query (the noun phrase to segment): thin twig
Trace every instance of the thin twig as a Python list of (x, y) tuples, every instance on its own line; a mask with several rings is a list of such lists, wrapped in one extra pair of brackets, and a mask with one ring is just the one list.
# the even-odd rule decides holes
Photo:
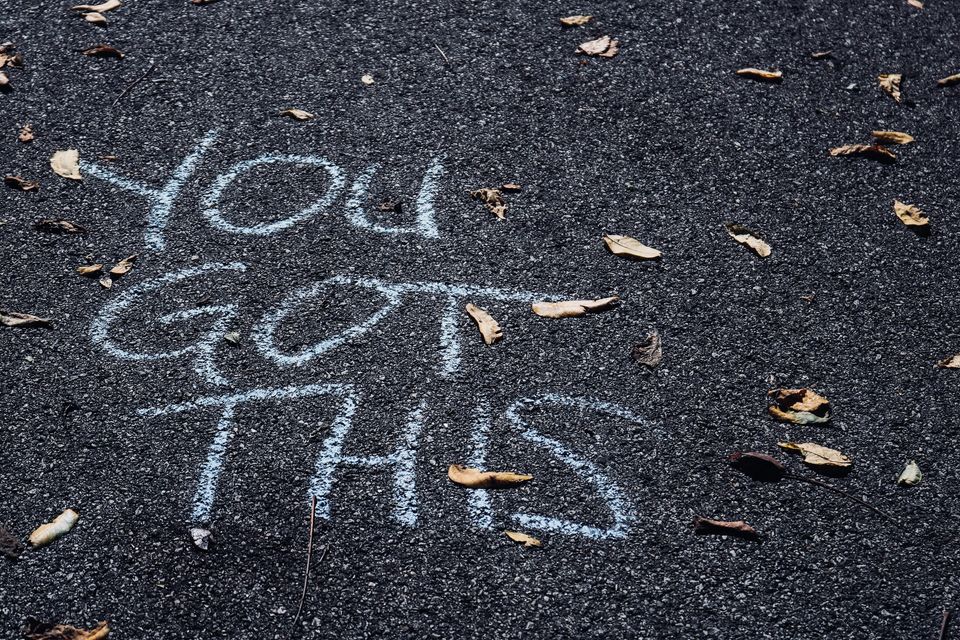
[[(295, 626), (300, 617), (307, 593), (310, 570), (311, 563), (313, 542), (315, 518), (317, 500), (316, 496), (312, 496), (310, 516), (306, 568), (305, 572), (303, 588), (301, 597), (293, 624)], [(326, 547), (323, 554), (326, 555)]]
[(148, 77), (156, 67), (156, 63), (152, 62), (150, 66), (144, 74), (126, 87), (116, 99), (111, 106), (116, 106), (122, 98), (126, 95), (137, 85)]
[(951, 611), (945, 608), (943, 611), (941, 627), (940, 628), (939, 640), (946, 640), (950, 622), (951, 616)]
[(897, 523), (896, 519), (878, 508), (855, 496), (822, 481), (816, 479), (788, 474), (785, 477), (825, 488), (855, 502), (856, 502), (895, 523)]
[(450, 62), (448, 58), (441, 48), (435, 43), (434, 44), (434, 45), (437, 49), (443, 58), (445, 62), (445, 63), (449, 64), (449, 62)]

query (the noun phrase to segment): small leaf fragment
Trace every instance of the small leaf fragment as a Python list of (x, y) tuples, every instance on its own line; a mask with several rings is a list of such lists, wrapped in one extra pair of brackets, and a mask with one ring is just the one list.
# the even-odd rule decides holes
[(799, 389), (780, 389), (772, 390), (768, 393), (768, 397), (772, 397), (775, 404), (769, 406), (768, 411), (773, 417), (782, 422), (787, 422), (795, 424), (821, 424), (829, 422), (831, 418), (831, 408), (828, 400), (811, 389), (801, 388)]
[(473, 199), (478, 199), (485, 203), (489, 211), (495, 215), (499, 219), (504, 220), (507, 209), (501, 190), (489, 188), (481, 188), (468, 192)]
[(833, 50), (825, 50), (823, 51), (815, 51), (810, 54), (812, 59), (816, 60), (820, 60), (828, 58), (832, 56)]
[(361, 78), (361, 82), (365, 85), (369, 86), (374, 84), (375, 80), (373, 76), (369, 74), (364, 74)]
[(102, 13), (94, 12), (90, 12), (83, 15), (84, 20), (89, 23), (94, 24), (98, 26), (105, 26), (109, 23), (107, 19)]
[(35, 547), (40, 547), (51, 543), (71, 530), (78, 520), (79, 517), (76, 511), (70, 509), (66, 509), (50, 523), (45, 523), (32, 532), (29, 539), (30, 544)]
[(781, 81), (783, 76), (782, 71), (778, 70), (771, 71), (747, 67), (749, 68), (742, 68), (737, 70), (735, 74), (757, 80), (768, 82), (777, 83)]
[(770, 455), (757, 452), (734, 452), (728, 458), (728, 462), (741, 472), (755, 480), (767, 482), (775, 482), (781, 480), (786, 474), (786, 469), (782, 463)]
[(119, 50), (112, 46), (104, 44), (99, 44), (82, 51), (82, 54), (89, 57), (99, 57), (120, 59), (124, 59), (124, 54)]
[(658, 332), (654, 330), (647, 335), (642, 341), (634, 345), (631, 351), (631, 356), (633, 360), (644, 366), (652, 369), (658, 366), (662, 358), (662, 350), (661, 339)]
[(210, 530), (203, 528), (196, 527), (190, 529), (189, 532), (194, 546), (203, 551), (208, 551), (212, 536), (212, 532)]
[(941, 368), (960, 369), (960, 353), (952, 356), (945, 358), (937, 362), (936, 367)]
[(922, 10), (924, 7), (924, 3), (920, 0), (907, 0), (907, 4), (913, 7)]
[(902, 203), (898, 200), (894, 200), (893, 206), (895, 214), (905, 225), (915, 227), (923, 227), (929, 225), (929, 219), (927, 215), (922, 212), (919, 208), (914, 205)]
[(0, 308), (0, 325), (11, 327), (23, 327), (48, 326), (52, 325), (50, 319), (40, 317), (30, 314), (4, 310)]
[(224, 334), (224, 340), (230, 344), (236, 346), (240, 344), (241, 340), (241, 336), (239, 332), (234, 331)]
[(770, 245), (757, 236), (756, 233), (744, 226), (734, 223), (725, 223), (725, 227), (729, 235), (737, 242), (753, 251), (757, 255), (764, 258), (770, 256), (772, 251)]
[(830, 467), (837, 468), (849, 468), (852, 464), (850, 458), (838, 451), (815, 443), (778, 442), (778, 446), (790, 452), (799, 453), (803, 455), (803, 462), (812, 466)]
[(477, 324), (484, 341), (488, 345), (492, 345), (503, 338), (501, 327), (493, 317), (483, 309), (476, 306), (469, 302), (466, 306), (466, 311)]
[(100, 286), (105, 289), (111, 289), (113, 285), (113, 280), (109, 274), (104, 274), (99, 280)]
[(946, 87), (954, 85), (960, 83), (960, 72), (937, 80), (937, 84), (942, 87)]
[(533, 313), (539, 316), (549, 318), (564, 318), (581, 316), (588, 313), (608, 309), (620, 300), (618, 296), (609, 297), (595, 300), (574, 300), (555, 302), (537, 302), (532, 304)]
[(25, 179), (19, 176), (11, 175), (6, 175), (4, 178), (4, 184), (15, 189), (26, 192), (35, 191), (39, 189), (40, 184), (39, 182)]
[(82, 234), (88, 232), (85, 228), (78, 224), (68, 220), (62, 219), (42, 219), (34, 223), (34, 228), (39, 231), (51, 233), (76, 234)]
[(98, 263), (90, 265), (83, 265), (76, 267), (76, 272), (83, 276), (90, 276), (95, 275), (101, 272), (103, 268), (103, 264)]
[(882, 74), (878, 76), (878, 80), (880, 87), (898, 103), (901, 103), (901, 88), (902, 74)]
[(607, 58), (611, 58), (618, 54), (619, 48), (619, 42), (607, 35), (596, 39), (582, 43), (578, 47), (576, 53)]
[(533, 479), (533, 476), (510, 472), (492, 471), (483, 471), (457, 464), (451, 464), (448, 469), (448, 477), (453, 482), (469, 488), (488, 488), (509, 487), (518, 485)]
[(309, 112), (300, 109), (292, 108), (280, 110), (280, 115), (288, 117), (300, 121), (304, 121), (314, 119), (315, 115)]
[(593, 15), (572, 15), (570, 16), (560, 18), (561, 25), (569, 27), (572, 26), (581, 26), (588, 23), (593, 19)]
[(632, 259), (645, 260), (659, 259), (662, 255), (660, 251), (642, 244), (633, 237), (622, 235), (611, 234), (603, 236), (603, 240), (611, 253), (618, 256)]
[(896, 155), (884, 146), (877, 144), (873, 145), (863, 144), (851, 144), (833, 148), (829, 152), (831, 157), (848, 156), (863, 156), (873, 160), (885, 163), (892, 163), (896, 161)]
[(500, 189), (505, 192), (518, 192), (522, 190), (522, 185), (515, 183), (506, 183), (501, 185)]
[(897, 484), (904, 486), (915, 486), (921, 482), (923, 475), (918, 465), (915, 460), (910, 460), (905, 467), (897, 479)]
[(101, 621), (95, 628), (87, 630), (64, 624), (44, 623), (32, 618), (28, 618), (23, 630), (25, 640), (105, 640), (108, 636), (110, 630), (107, 621)]
[(522, 543), (524, 547), (541, 547), (542, 545), (540, 540), (524, 533), (506, 530), (504, 534), (515, 542)]
[(121, 0), (108, 0), (105, 2), (97, 5), (83, 4), (71, 7), (71, 10), (78, 11), (103, 13), (114, 10), (122, 6)]
[(1, 71), (0, 72), (0, 87), (8, 87), (9, 85), (9, 78), (5, 72)]
[(914, 137), (909, 134), (903, 132), (888, 130), (876, 130), (871, 133), (879, 142), (890, 144), (908, 144), (915, 141)]
[(50, 157), (50, 166), (54, 172), (62, 177), (73, 180), (83, 180), (79, 170), (79, 152), (75, 149), (69, 149), (67, 150), (58, 150)]
[(109, 274), (114, 277), (121, 277), (127, 274), (132, 269), (137, 258), (137, 254), (134, 254), (118, 262), (110, 269)]
[(32, 142), (34, 139), (34, 135), (33, 130), (31, 124), (27, 123), (22, 126), (18, 135), (19, 142), (26, 144)]
[(24, 550), (24, 546), (17, 537), (12, 534), (4, 527), (0, 525), (0, 554), (12, 560), (16, 560)]
[(699, 516), (695, 516), (693, 523), (693, 527), (695, 535), (727, 535), (751, 539), (759, 537), (758, 532), (751, 526), (744, 521), (728, 521), (712, 519)]

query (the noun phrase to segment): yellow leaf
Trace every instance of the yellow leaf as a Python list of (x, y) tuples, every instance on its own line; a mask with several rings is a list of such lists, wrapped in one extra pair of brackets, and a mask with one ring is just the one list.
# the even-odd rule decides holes
[(812, 443), (779, 442), (778, 446), (788, 451), (802, 454), (804, 457), (803, 461), (807, 464), (814, 466), (819, 466), (841, 468), (847, 468), (851, 466), (852, 462), (847, 456), (836, 450)]
[(590, 22), (594, 17), (590, 15), (574, 15), (560, 18), (560, 21), (563, 26), (580, 26)]
[(831, 157), (858, 155), (882, 162), (887, 163), (891, 163), (896, 161), (896, 155), (888, 149), (878, 144), (874, 145), (862, 144), (851, 144), (833, 148), (829, 152)]
[(645, 260), (658, 259), (662, 255), (660, 251), (644, 245), (634, 238), (623, 235), (605, 235), (603, 239), (608, 249), (615, 255), (628, 258)]
[(906, 144), (914, 142), (914, 137), (906, 133), (897, 131), (887, 130), (878, 130), (872, 132), (872, 135), (880, 142), (891, 144)]
[(538, 547), (542, 546), (541, 541), (538, 539), (523, 533), (508, 530), (503, 533), (515, 542), (522, 543), (524, 547)]
[(474, 319), (477, 324), (485, 343), (490, 346), (503, 338), (501, 327), (493, 317), (483, 309), (476, 306), (469, 302), (466, 306), (467, 313)]
[(77, 150), (73, 149), (67, 150), (59, 150), (54, 153), (50, 159), (50, 166), (54, 172), (62, 177), (73, 180), (83, 180), (79, 170), (79, 154)]
[(944, 87), (950, 86), (955, 84), (960, 83), (960, 72), (940, 79), (936, 82), (939, 86)]
[(595, 300), (574, 300), (555, 302), (537, 302), (532, 304), (532, 310), (536, 315), (549, 318), (562, 318), (582, 316), (589, 312), (607, 309), (620, 300), (618, 296), (611, 296), (606, 298)]
[(29, 542), (35, 547), (43, 546), (50, 543), (70, 531), (76, 523), (79, 516), (73, 509), (67, 509), (51, 522), (42, 525), (32, 532), (29, 538)]
[(741, 225), (733, 223), (726, 223), (725, 226), (729, 235), (739, 243), (749, 248), (760, 257), (768, 257), (772, 251), (771, 246), (761, 239), (751, 230)]
[(926, 226), (930, 223), (928, 218), (917, 206), (903, 203), (898, 200), (894, 200), (894, 211), (898, 218), (907, 226)]
[(782, 71), (778, 70), (772, 71), (749, 67), (736, 70), (737, 75), (768, 82), (780, 82), (782, 79)]
[(304, 121), (314, 119), (315, 115), (309, 112), (299, 109), (293, 108), (290, 108), (279, 111), (281, 116), (286, 116), (299, 121)]
[(798, 424), (820, 424), (829, 422), (831, 416), (830, 403), (826, 398), (807, 388), (798, 389), (779, 389), (768, 392), (768, 396), (773, 397), (775, 404), (768, 407), (769, 413), (780, 421)]
[(489, 488), (514, 486), (532, 480), (534, 476), (512, 473), (514, 472), (483, 471), (457, 464), (453, 464), (448, 467), (448, 477), (453, 482), (469, 488)]
[(878, 76), (878, 81), (882, 89), (898, 103), (901, 101), (901, 92), (900, 87), (902, 79), (902, 74), (882, 74)]
[(122, 6), (121, 0), (108, 0), (102, 4), (94, 5), (84, 4), (71, 7), (71, 10), (79, 11), (103, 13), (116, 9)]

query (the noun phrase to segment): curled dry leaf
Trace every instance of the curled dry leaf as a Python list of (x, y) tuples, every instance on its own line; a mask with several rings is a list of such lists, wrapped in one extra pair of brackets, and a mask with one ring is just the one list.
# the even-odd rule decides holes
[(775, 458), (769, 455), (757, 452), (734, 452), (728, 458), (729, 463), (743, 473), (755, 480), (767, 482), (777, 482), (786, 475), (786, 470), (783, 464)]
[(79, 516), (73, 509), (66, 509), (50, 523), (45, 523), (32, 532), (29, 539), (30, 544), (35, 547), (40, 547), (51, 543), (71, 530), (78, 520)]
[(522, 190), (522, 185), (515, 183), (506, 183), (501, 185), (500, 189), (505, 192), (518, 192)]
[(662, 358), (662, 349), (660, 336), (657, 331), (652, 331), (640, 342), (634, 345), (631, 352), (632, 359), (637, 362), (651, 369), (657, 367)]
[(960, 83), (960, 72), (937, 80), (937, 84), (942, 87), (946, 87), (954, 85)]
[(12, 534), (4, 527), (0, 525), (0, 554), (12, 560), (16, 560), (20, 556), (24, 549), (24, 547), (20, 540)]
[(524, 533), (506, 530), (504, 534), (515, 542), (522, 543), (524, 547), (541, 547), (542, 545), (540, 540)]
[(742, 76), (761, 81), (776, 83), (782, 81), (782, 71), (778, 70), (765, 70), (754, 68), (741, 68), (736, 71), (736, 74)]
[(117, 59), (123, 59), (124, 55), (121, 51), (112, 46), (104, 44), (99, 44), (82, 51), (82, 54), (91, 57), (109, 57)]
[(457, 464), (451, 464), (448, 469), (448, 477), (453, 482), (469, 488), (494, 488), (515, 486), (531, 480), (533, 476), (510, 472), (490, 471), (483, 471)]
[(893, 206), (895, 214), (907, 226), (923, 227), (929, 225), (929, 219), (927, 215), (922, 212), (919, 208), (913, 205), (903, 203), (898, 200), (894, 200)]
[(580, 26), (588, 23), (593, 19), (593, 15), (574, 15), (560, 18), (561, 25), (569, 27), (570, 26)]
[(694, 533), (698, 535), (728, 535), (745, 538), (752, 539), (759, 537), (758, 532), (752, 527), (744, 521), (728, 521), (711, 519), (699, 516), (695, 516), (693, 523)]
[(58, 150), (50, 157), (50, 166), (54, 172), (62, 177), (73, 180), (83, 180), (79, 170), (79, 152), (75, 149), (69, 149), (67, 150)]
[(880, 87), (898, 103), (901, 103), (901, 90), (902, 74), (882, 74), (878, 76), (878, 80)]
[(611, 253), (618, 256), (633, 259), (644, 260), (659, 259), (662, 255), (660, 251), (642, 244), (634, 238), (629, 236), (612, 234), (603, 236), (603, 240)]
[(107, 621), (102, 621), (92, 629), (83, 629), (67, 625), (41, 622), (29, 617), (23, 630), (25, 640), (105, 640), (108, 636), (110, 630)]
[(485, 203), (489, 211), (495, 215), (499, 219), (503, 220), (505, 217), (507, 206), (503, 198), (500, 190), (489, 188), (482, 188), (476, 190), (470, 191), (469, 194), (472, 198), (480, 200)]
[(503, 338), (502, 329), (495, 319), (483, 309), (476, 306), (469, 302), (466, 306), (466, 311), (477, 324), (484, 341), (487, 345), (491, 345)]
[(850, 458), (838, 451), (818, 444), (812, 443), (778, 442), (778, 445), (785, 450), (803, 455), (803, 462), (812, 466), (830, 467), (837, 468), (849, 468), (852, 464)]
[(203, 528), (191, 528), (189, 531), (193, 545), (203, 551), (208, 551), (212, 536), (212, 532), (210, 530)]
[(880, 142), (891, 144), (908, 144), (914, 142), (914, 137), (906, 133), (897, 131), (887, 130), (877, 130), (872, 131), (872, 135)]
[(771, 390), (767, 395), (773, 399), (775, 404), (769, 406), (768, 411), (773, 417), (782, 422), (787, 422), (795, 424), (821, 424), (829, 422), (831, 418), (831, 408), (828, 400), (811, 389), (802, 388), (798, 389), (781, 389)]
[(78, 11), (103, 13), (114, 10), (122, 6), (121, 0), (108, 0), (105, 2), (97, 5), (83, 4), (71, 7), (71, 10)]
[(573, 300), (557, 302), (537, 302), (532, 304), (532, 310), (538, 316), (550, 318), (562, 318), (582, 316), (588, 313), (604, 310), (609, 308), (619, 301), (619, 296), (611, 296), (606, 298), (594, 300)]
[(873, 145), (865, 144), (850, 144), (832, 148), (829, 153), (831, 157), (848, 156), (861, 156), (884, 163), (892, 163), (896, 161), (896, 155), (884, 146), (877, 144)]
[(826, 50), (824, 51), (817, 51), (810, 54), (812, 59), (816, 60), (820, 60), (828, 58), (832, 56), (832, 50)]
[(4, 176), (4, 184), (15, 189), (26, 192), (38, 190), (40, 185), (38, 181), (27, 180), (19, 176), (9, 175)]
[(23, 327), (46, 326), (51, 326), (51, 321), (47, 318), (42, 318), (34, 315), (0, 309), (0, 325), (11, 327)]
[(361, 78), (361, 82), (365, 85), (369, 86), (375, 83), (374, 77), (369, 74), (364, 74)]
[(905, 467), (897, 479), (897, 484), (904, 486), (915, 486), (921, 482), (922, 478), (922, 473), (916, 461), (910, 460)]
[(923, 1), (922, 3), (921, 0), (907, 0), (907, 4), (915, 8), (922, 10), (924, 7)]
[(619, 42), (606, 35), (596, 39), (582, 43), (578, 47), (576, 53), (581, 54), (610, 58), (614, 57), (619, 52)]
[(83, 19), (89, 23), (94, 24), (98, 26), (106, 26), (108, 22), (107, 18), (103, 14), (95, 12), (83, 14)]
[(279, 114), (299, 121), (304, 121), (314, 119), (315, 115), (309, 112), (300, 109), (292, 108), (280, 110)]
[(960, 353), (952, 356), (948, 357), (937, 362), (935, 366), (939, 368), (943, 368), (960, 369)]
[(124, 276), (132, 269), (137, 258), (137, 254), (134, 254), (118, 262), (110, 269), (109, 274), (116, 278)]
[(91, 276), (99, 274), (103, 268), (103, 264), (98, 263), (96, 264), (88, 265), (84, 265), (76, 267), (76, 272), (83, 276)]
[(88, 232), (85, 228), (78, 224), (68, 220), (62, 219), (42, 219), (34, 223), (34, 228), (39, 231), (51, 233), (76, 234), (82, 234)]
[(749, 248), (757, 255), (764, 258), (770, 256), (772, 251), (770, 245), (757, 236), (756, 233), (741, 225), (734, 223), (725, 223), (725, 227), (729, 235), (740, 244)]
[(27, 123), (21, 127), (18, 137), (19, 142), (26, 144), (32, 142), (34, 139), (34, 135), (33, 130), (31, 124)]
[(111, 289), (113, 285), (113, 280), (109, 274), (104, 274), (99, 280), (100, 286), (106, 289)]

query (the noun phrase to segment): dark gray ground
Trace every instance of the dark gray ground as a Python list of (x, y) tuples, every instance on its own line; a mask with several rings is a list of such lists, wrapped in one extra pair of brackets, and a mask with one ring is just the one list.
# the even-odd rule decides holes
[[(0, 170), (42, 180), (39, 194), (0, 188), (0, 306), (54, 318), (53, 330), (0, 329), (0, 521), (22, 538), (70, 505), (82, 518), (65, 539), (0, 566), (0, 636), (14, 638), (26, 616), (85, 625), (107, 618), (119, 639), (437, 637), (936, 638), (942, 610), (957, 605), (958, 375), (932, 363), (959, 350), (958, 88), (939, 89), (933, 81), (959, 70), (960, 3), (930, 0), (922, 13), (900, 0), (779, 0), (612, 2), (561, 5), (539, 2), (223, 2), (198, 7), (181, 0), (130, 0), (102, 31), (66, 11), (67, 2), (4, 0), (0, 39), (17, 43), (27, 68), (9, 72), (14, 90), (0, 95)], [(190, 503), (217, 417), (208, 410), (145, 420), (135, 410), (215, 393), (183, 360), (140, 363), (116, 360), (90, 341), (90, 325), (105, 303), (141, 282), (196, 263), (192, 258), (247, 263), (247, 274), (191, 280), (129, 315), (121, 327), (153, 349), (173, 339), (154, 319), (205, 297), (242, 306), (233, 328), (244, 335), (293, 288), (335, 274), (468, 283), (592, 297), (618, 292), (625, 302), (613, 312), (567, 321), (538, 320), (521, 304), (483, 303), (506, 327), (503, 343), (485, 348), (464, 314), (463, 368), (452, 381), (435, 375), (438, 303), (426, 298), (407, 306), (372, 334), (299, 369), (279, 369), (249, 343), (218, 349), (218, 362), (236, 389), (320, 382), (354, 382), (366, 397), (348, 446), (355, 454), (391, 451), (409, 407), (425, 397), (427, 422), (416, 459), (419, 526), (405, 529), (390, 520), (391, 476), (345, 467), (333, 492), (333, 518), (317, 523), (316, 541), (330, 552), (315, 565), (301, 623), (293, 627), (305, 556), (308, 478), (330, 421), (323, 401), (252, 405), (240, 411), (211, 524), (217, 538), (210, 554), (195, 551), (188, 538)], [(361, 232), (343, 222), (342, 199), (308, 224), (270, 237), (235, 236), (211, 229), (201, 215), (200, 194), (228, 165), (267, 152), (323, 155), (353, 176), (373, 162), (383, 165), (367, 209), (390, 197), (412, 202), (429, 158), (445, 156), (437, 209), (442, 238), (429, 240)], [(590, 489), (496, 420), (489, 465), (534, 473), (533, 485), (495, 496), (499, 521), (491, 532), (472, 527), (463, 490), (446, 481), (446, 464), (466, 460), (476, 402), (486, 398), (497, 415), (514, 399), (546, 392), (574, 394), (624, 404), (650, 422), (645, 428), (574, 411), (535, 415), (536, 427), (595, 463), (626, 490), (639, 519), (621, 542), (542, 534), (543, 549), (521, 549), (501, 535), (505, 514), (520, 508), (605, 525), (606, 512)], [(159, 186), (203, 134), (219, 126), (223, 133), (177, 201), (163, 253), (144, 249), (145, 200), (93, 178), (75, 184), (51, 174), (47, 161), (54, 149), (77, 148), (85, 160), (114, 153), (116, 172)], [(722, 462), (736, 448), (773, 452), (786, 437), (834, 446), (854, 458), (854, 471), (834, 483), (899, 517), (899, 527), (824, 491), (794, 483), (760, 485), (738, 475)], [(262, 169), (228, 196), (231, 216), (247, 222), (282, 217), (324, 192), (323, 171)], [(836, 407), (832, 427), (787, 427), (765, 417), (765, 391), (778, 386), (813, 386)], [(280, 341), (292, 351), (375, 308), (359, 294), (337, 305), (309, 307), (284, 326)], [(825, 157), (832, 145), (866, 141), (878, 127), (908, 131), (918, 137), (893, 166)], [(89, 254), (106, 262), (141, 253), (134, 271), (109, 292), (71, 272)], [(763, 533), (762, 543), (690, 534), (694, 514), (748, 520)], [(628, 263), (605, 253), (603, 233), (632, 234), (665, 253), (661, 263)], [(501, 224), (464, 191), (506, 181), (524, 184)], [(655, 327), (664, 338), (664, 365), (647, 374), (628, 359), (631, 345)], [(731, 219), (758, 229), (775, 249), (761, 261), (728, 238), (720, 223)], [(911, 234), (890, 211), (893, 198), (918, 204), (931, 215), (932, 236)], [(620, 38), (622, 51), (611, 61), (576, 57), (576, 44), (605, 33)], [(30, 224), (50, 216), (74, 219), (92, 230), (85, 238), (40, 234)], [(742, 66), (780, 67), (786, 80), (776, 87), (736, 77)], [(904, 104), (896, 104), (875, 85), (880, 72), (904, 72)], [(915, 490), (898, 488), (893, 479), (915, 457), (927, 476)], [(106, 41), (129, 54), (121, 61), (85, 58), (77, 50)], [(575, 12), (599, 16), (588, 26), (563, 30), (556, 19)], [(156, 72), (116, 106), (110, 104), (152, 61)], [(306, 124), (274, 116), (283, 107), (300, 107), (319, 116)], [(17, 125), (30, 121), (38, 136), (31, 146), (16, 142)], [(833, 48), (833, 61), (812, 61), (809, 53)]]

